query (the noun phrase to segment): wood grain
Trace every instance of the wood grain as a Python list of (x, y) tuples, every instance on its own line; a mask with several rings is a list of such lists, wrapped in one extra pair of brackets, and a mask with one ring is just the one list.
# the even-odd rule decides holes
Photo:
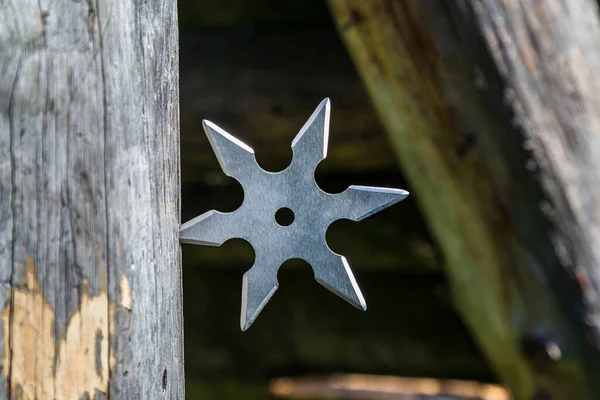
[(600, 78), (595, 74), (600, 68), (600, 53), (597, 44), (600, 40), (600, 21), (597, 1), (582, 0), (574, 2), (554, 1), (524, 1), (506, 2), (494, 1), (472, 2), (460, 10), (462, 18), (469, 18), (477, 24), (498, 71), (505, 83), (505, 99), (515, 116), (514, 123), (524, 134), (526, 148), (530, 151), (530, 167), (535, 170), (548, 201), (545, 212), (552, 223), (552, 243), (563, 268), (578, 281), (584, 296), (585, 321), (594, 337), (595, 346), (600, 347), (600, 142), (598, 135), (600, 129)]
[(145, 2), (100, 0), (93, 2), (10, 0), (0, 5), (0, 278), (2, 282), (2, 397), (23, 399), (44, 398), (142, 398), (147, 399), (184, 398), (180, 252), (178, 242), (179, 208), (179, 135), (177, 19), (175, 1)]
[[(337, 23), (389, 134), (401, 164), (442, 252), (457, 308), (500, 379), (510, 387), (516, 399), (542, 398), (551, 394), (552, 399), (597, 398), (600, 392), (595, 375), (599, 369), (597, 341), (591, 341), (583, 326), (585, 321), (593, 322), (594, 309), (597, 239), (597, 194), (596, 137), (598, 90), (591, 72), (597, 70), (598, 14), (596, 2), (526, 1), (388, 1), (329, 0)], [(588, 296), (582, 299), (578, 281), (587, 286)], [(587, 318), (579, 310), (587, 310)]]

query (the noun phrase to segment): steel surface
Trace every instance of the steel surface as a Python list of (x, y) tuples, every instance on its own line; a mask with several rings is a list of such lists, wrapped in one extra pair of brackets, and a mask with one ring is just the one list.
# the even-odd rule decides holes
[[(339, 219), (361, 220), (404, 199), (409, 193), (400, 189), (358, 186), (351, 186), (340, 194), (327, 194), (316, 185), (314, 172), (318, 164), (326, 157), (328, 144), (330, 111), (330, 99), (324, 99), (292, 141), (293, 156), (291, 164), (283, 171), (275, 173), (265, 171), (257, 164), (253, 149), (209, 121), (203, 121), (204, 129), (225, 174), (237, 180), (243, 188), (244, 198), (242, 205), (235, 211), (228, 213), (211, 210), (183, 224), (180, 230), (180, 240), (184, 243), (217, 246), (232, 238), (241, 238), (250, 243), (255, 252), (255, 264), (243, 275), (241, 322), (241, 330), (246, 330), (254, 321), (278, 288), (277, 272), (282, 263), (290, 259), (297, 258), (307, 261), (313, 268), (315, 279), (321, 284), (359, 309), (366, 310), (366, 303), (346, 259), (330, 250), (326, 242), (326, 232), (330, 224)], [(280, 208), (289, 208), (294, 213), (294, 220), (288, 227), (276, 223), (275, 214)]]

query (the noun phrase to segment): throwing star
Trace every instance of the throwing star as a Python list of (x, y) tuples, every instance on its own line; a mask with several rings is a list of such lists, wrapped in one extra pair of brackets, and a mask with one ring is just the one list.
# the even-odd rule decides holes
[[(315, 182), (314, 173), (317, 166), (326, 157), (329, 137), (330, 105), (329, 99), (325, 99), (319, 105), (292, 142), (293, 157), (290, 165), (283, 171), (276, 173), (266, 172), (257, 164), (253, 149), (209, 121), (203, 120), (203, 126), (213, 149), (225, 174), (237, 180), (243, 188), (244, 198), (241, 207), (230, 213), (223, 213), (213, 209), (183, 224), (180, 230), (180, 241), (186, 243), (217, 246), (232, 238), (241, 238), (250, 243), (255, 252), (255, 264), (243, 275), (241, 319), (241, 329), (246, 330), (254, 321), (278, 288), (277, 272), (282, 263), (290, 259), (297, 258), (305, 260), (312, 266), (315, 278), (319, 283), (357, 308), (366, 310), (366, 303), (346, 259), (330, 250), (326, 242), (326, 232), (330, 224), (339, 219), (361, 220), (408, 197), (408, 192), (398, 189), (358, 186), (350, 186), (340, 194), (328, 194), (321, 190)], [(295, 217), (290, 225), (282, 226), (275, 219), (276, 211), (289, 208)]]

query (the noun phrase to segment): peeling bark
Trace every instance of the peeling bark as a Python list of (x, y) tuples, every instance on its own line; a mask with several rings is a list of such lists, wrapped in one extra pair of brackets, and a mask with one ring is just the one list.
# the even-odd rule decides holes
[(97, 391), (108, 394), (108, 352), (109, 348), (108, 321), (108, 296), (105, 289), (96, 296), (89, 297), (87, 292), (88, 284), (86, 279), (83, 283), (83, 294), (80, 300), (80, 308), (74, 312), (67, 324), (64, 337), (56, 339), (54, 327), (56, 322), (54, 310), (42, 293), (32, 259), (26, 259), (25, 281), (19, 284), (13, 291), (12, 304), (1, 313), (4, 327), (4, 337), (10, 337), (13, 352), (4, 355), (3, 362), (10, 371), (11, 396), (21, 399), (65, 399), (72, 398), (79, 399), (87, 395), (91, 397)]

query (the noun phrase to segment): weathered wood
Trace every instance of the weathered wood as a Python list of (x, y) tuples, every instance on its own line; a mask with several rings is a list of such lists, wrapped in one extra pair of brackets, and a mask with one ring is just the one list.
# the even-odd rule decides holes
[[(472, 21), (477, 24), (484, 43), (493, 58), (494, 66), (506, 83), (504, 98), (515, 115), (514, 123), (524, 135), (526, 148), (530, 151), (529, 169), (534, 169), (549, 203), (542, 206), (552, 224), (551, 241), (562, 266), (568, 271), (558, 271), (565, 277), (576, 277), (584, 296), (583, 309), (585, 321), (594, 337), (593, 344), (600, 350), (600, 139), (597, 134), (600, 130), (600, 79), (596, 74), (600, 69), (600, 23), (598, 5), (596, 0), (581, 0), (573, 2), (553, 1), (526, 1), (504, 2), (487, 0), (483, 2), (469, 2), (457, 10), (457, 19)], [(468, 42), (475, 51), (482, 51), (481, 44)]]
[(183, 399), (183, 375), (181, 267), (178, 239), (179, 213), (179, 159), (178, 60), (176, 3), (170, 0), (142, 2), (107, 0), (93, 2), (10, 0), (0, 4), (0, 224), (0, 278), (2, 282), (2, 398), (27, 399), (137, 398), (144, 399)]
[(326, 374), (338, 372), (371, 373), (449, 378), (491, 380), (493, 376), (452, 306), (444, 277), (437, 275), (411, 275), (394, 271), (354, 271), (369, 306), (369, 312), (360, 312), (352, 308), (316, 283), (309, 265), (299, 261), (286, 263), (279, 272), (280, 289), (252, 327), (247, 332), (240, 332), (237, 319), (240, 307), (241, 278), (246, 268), (219, 269), (206, 264), (195, 264), (188, 259), (187, 253), (191, 246), (185, 245), (183, 249), (184, 269), (184, 298), (186, 306), (186, 374), (189, 381), (217, 379), (264, 380), (273, 377), (311, 373)]
[[(596, 273), (598, 242), (597, 165), (595, 136), (598, 82), (591, 74), (598, 68), (598, 12), (593, 1), (563, 2), (508, 1), (452, 1), (329, 0), (338, 25), (390, 135), (402, 165), (442, 251), (457, 307), (500, 379), (510, 386), (517, 400), (551, 394), (552, 399), (599, 398), (597, 374), (599, 370), (597, 344), (589, 341), (579, 309), (595, 316)], [(572, 269), (590, 296), (582, 301)]]
[[(330, 97), (332, 102), (331, 134), (328, 156), (317, 171), (325, 173), (338, 173), (362, 172), (397, 169), (397, 164), (384, 131), (347, 53), (333, 28), (304, 28), (293, 30), (258, 30), (249, 32), (232, 30), (183, 31), (181, 37), (181, 119), (181, 150), (183, 186), (193, 183), (216, 181), (224, 176), (202, 129), (202, 119), (210, 119), (254, 148), (259, 164), (265, 168), (274, 171), (284, 169), (291, 160), (291, 141), (323, 98)], [(212, 2), (195, 2), (201, 4)]]
[(363, 374), (336, 374), (325, 377), (312, 376), (299, 378), (285, 377), (273, 380), (270, 386), (272, 393), (283, 399), (354, 399), (369, 398), (381, 400), (510, 400), (510, 393), (504, 388), (498, 385), (484, 384), (478, 382), (465, 380), (447, 380), (424, 378), (412, 378)]

